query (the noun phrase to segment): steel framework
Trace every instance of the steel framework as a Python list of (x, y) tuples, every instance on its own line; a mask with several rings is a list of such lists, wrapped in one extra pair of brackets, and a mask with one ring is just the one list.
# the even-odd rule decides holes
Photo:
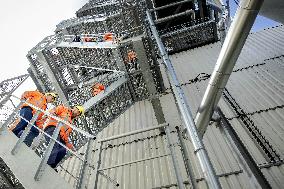
[[(148, 24), (145, 20), (147, 7), (145, 1), (131, 0), (124, 0), (110, 1), (103, 0), (99, 1), (90, 1), (76, 12), (78, 17), (65, 20), (58, 24), (54, 35), (47, 37), (29, 52), (27, 56), (30, 62), (29, 72), (40, 90), (45, 91), (57, 91), (61, 100), (57, 103), (63, 103), (68, 106), (82, 104), (87, 110), (86, 117), (76, 120), (75, 125), (93, 135), (98, 133), (135, 102), (145, 99), (150, 97), (153, 108), (159, 124), (165, 124), (165, 120), (159, 99), (155, 97), (164, 91), (164, 87), (159, 65), (157, 60), (161, 54), (164, 59), (164, 54), (158, 50), (159, 44), (154, 43), (152, 36), (144, 31), (149, 31)], [(215, 16), (200, 19), (195, 17), (196, 10), (189, 10), (156, 20), (158, 24), (190, 14), (192, 18), (189, 22), (159, 31), (159, 34), (169, 53), (176, 52), (208, 43), (218, 40), (216, 21), (221, 10), (209, 9), (212, 13), (216, 12)], [(90, 141), (79, 132), (72, 132), (71, 139), (77, 149)], [(106, 87), (105, 91), (94, 96), (91, 90), (96, 83), (100, 83)], [(183, 182), (178, 173), (178, 167), (173, 153), (173, 163), (177, 177), (178, 185), (182, 188)], [(197, 141), (196, 150), (201, 158), (207, 157), (201, 143)], [(218, 182), (214, 181), (212, 169), (208, 169), (212, 177), (205, 176), (210, 185), (214, 185), (218, 189)], [(41, 145), (37, 149), (41, 155), (47, 146)], [(166, 131), (167, 135), (171, 135), (169, 131), (160, 128), (162, 132)], [(111, 36), (110, 41), (105, 35)], [(177, 87), (175, 83), (172, 87)], [(82, 169), (82, 174), (86, 172)], [(209, 163), (207, 167), (211, 168)]]

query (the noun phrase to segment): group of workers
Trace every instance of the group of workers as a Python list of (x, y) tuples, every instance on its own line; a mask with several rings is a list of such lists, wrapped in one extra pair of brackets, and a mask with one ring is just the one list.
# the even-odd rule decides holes
[[(33, 126), (24, 141), (27, 146), (31, 146), (33, 141), (39, 134), (41, 130), (48, 134), (52, 137), (55, 128), (59, 126), (59, 121), (47, 115), (42, 111), (38, 111), (37, 108), (46, 111), (48, 103), (52, 103), (56, 101), (57, 95), (56, 93), (46, 93), (44, 94), (38, 91), (25, 91), (21, 97), (21, 99), (25, 101), (20, 110), (20, 115), (21, 119), (17, 124), (11, 131), (19, 138), (23, 132), (26, 128), (28, 124), (32, 119), (33, 116), (37, 113), (38, 116), (36, 120), (33, 124)], [(54, 116), (71, 124), (73, 119), (84, 114), (84, 110), (83, 106), (76, 106), (72, 108), (67, 107), (63, 105), (58, 105), (60, 106), (55, 107), (48, 111), (50, 115)], [(55, 143), (50, 156), (47, 163), (49, 165), (54, 169), (67, 153), (66, 148), (57, 143)], [(60, 132), (56, 140), (64, 144), (68, 148), (74, 151), (75, 150), (69, 137), (73, 129), (68, 125), (63, 123), (60, 129)], [(45, 139), (49, 144), (50, 138), (45, 135)]]

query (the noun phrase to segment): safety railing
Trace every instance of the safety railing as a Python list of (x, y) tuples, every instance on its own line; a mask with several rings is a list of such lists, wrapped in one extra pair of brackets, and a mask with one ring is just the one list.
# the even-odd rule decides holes
[[(9, 125), (13, 121), (15, 116), (27, 122), (28, 124), (13, 148), (11, 151), (11, 155), (16, 155), (23, 143), (32, 128), (36, 129), (47, 138), (50, 140), (46, 150), (43, 155), (40, 163), (34, 176), (34, 178), (36, 181), (40, 180), (47, 167), (47, 162), (49, 158), (53, 148), (56, 143), (66, 149), (66, 150), (71, 156), (75, 157), (81, 161), (83, 165), (93, 168), (95, 167), (92, 164), (81, 157), (81, 154), (68, 148), (66, 145), (57, 140), (60, 130), (63, 125), (67, 125), (77, 132), (86, 137), (88, 141), (95, 140), (96, 136), (85, 131), (67, 122), (67, 121), (53, 115), (49, 112), (45, 110), (39, 108), (30, 103), (26, 102), (26, 101), (19, 98), (12, 94), (11, 97), (21, 101), (15, 108), (7, 106), (6, 104), (0, 104), (5, 106), (12, 111), (12, 112), (5, 122), (2, 125), (0, 129), (0, 134), (4, 129), (8, 129)], [(49, 118), (55, 119), (58, 123), (52, 135), (52, 136), (43, 130), (39, 128), (34, 124), (38, 117), (40, 113), (44, 113)], [(36, 110), (36, 112), (30, 121), (26, 119), (17, 112), (22, 108), (23, 104), (26, 104), (32, 108)], [(45, 121), (43, 128), (47, 126), (48, 121)], [(72, 174), (78, 181), (80, 179)], [(107, 177), (109, 176), (103, 174)]]

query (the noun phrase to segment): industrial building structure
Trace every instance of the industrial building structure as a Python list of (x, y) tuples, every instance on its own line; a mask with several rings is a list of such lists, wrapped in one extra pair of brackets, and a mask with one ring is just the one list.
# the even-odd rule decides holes
[[(24, 75), (4, 81), (0, 84), (1, 112), (5, 112), (0, 132), (1, 181), (0, 187), (7, 188), (123, 188), (127, 189), (172, 188), (283, 188), (284, 184), (283, 146), (284, 128), (284, 63), (284, 26), (282, 25), (253, 33), (249, 32), (259, 10), (261, 14), (283, 23), (284, 2), (280, 0), (245, 0), (237, 1), (239, 8), (234, 20), (230, 19), (228, 1), (184, 0), (175, 1), (157, 0), (91, 0), (76, 12), (76, 17), (63, 21), (57, 25), (54, 35), (46, 37), (27, 53), (30, 62), (29, 75), (33, 80), (38, 90), (43, 92), (56, 91), (59, 95), (58, 105), (62, 103), (68, 106), (83, 104), (86, 110), (85, 116), (76, 120), (71, 139), (78, 151), (69, 153), (55, 171), (45, 164), (53, 145), (40, 142), (31, 149), (22, 144), (23, 138), (18, 139), (7, 129), (17, 114), (19, 99), (11, 94), (28, 76)], [(105, 85), (104, 92), (93, 95), (93, 88), (98, 83)]]

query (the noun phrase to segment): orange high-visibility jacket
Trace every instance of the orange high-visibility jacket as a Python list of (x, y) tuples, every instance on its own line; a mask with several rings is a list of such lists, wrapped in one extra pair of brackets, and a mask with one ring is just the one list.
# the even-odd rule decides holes
[(111, 33), (106, 33), (104, 36), (104, 40), (107, 41), (113, 41), (113, 34)]
[[(41, 109), (46, 110), (47, 106), (47, 100), (45, 96), (45, 95), (38, 91), (27, 91), (22, 94), (21, 99), (25, 99), (26, 101), (27, 102)], [(30, 107), (28, 104), (23, 104), (22, 108), (23, 107)], [(33, 110), (33, 114), (35, 114), (36, 110), (35, 108), (31, 107), (32, 109)], [(42, 118), (43, 113), (39, 113), (42, 115), (39, 115), (38, 120), (41, 116)]]
[(105, 90), (105, 86), (100, 83), (96, 83), (93, 87), (93, 91), (91, 92), (93, 92), (93, 96), (95, 96), (102, 91)]
[[(72, 113), (71, 109), (62, 105), (60, 105), (51, 110), (50, 113), (55, 116), (61, 118), (61, 119), (66, 121), (71, 124), (72, 124)], [(69, 126), (64, 124), (61, 128), (60, 131), (60, 136), (63, 141), (67, 144), (69, 145), (69, 136), (72, 131), (72, 128)], [(53, 126), (57, 126), (58, 122), (57, 120), (50, 117), (47, 124), (47, 127)]]

